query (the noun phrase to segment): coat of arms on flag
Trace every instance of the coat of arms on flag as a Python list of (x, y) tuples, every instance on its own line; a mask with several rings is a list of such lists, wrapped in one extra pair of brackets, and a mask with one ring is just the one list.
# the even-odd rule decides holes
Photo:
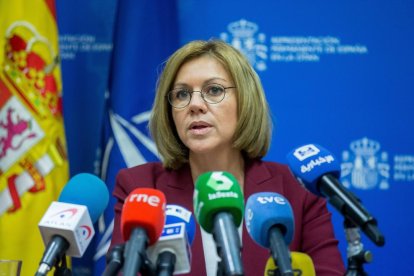
[(56, 21), (53, 1), (34, 0), (36, 1), (6, 1), (0, 2), (0, 69), (0, 249), (0, 259), (22, 259), (22, 275), (30, 275), (36, 270), (45, 248), (37, 225), (47, 208), (58, 196), (68, 178), (68, 166), (62, 114), (60, 70), (59, 66)]

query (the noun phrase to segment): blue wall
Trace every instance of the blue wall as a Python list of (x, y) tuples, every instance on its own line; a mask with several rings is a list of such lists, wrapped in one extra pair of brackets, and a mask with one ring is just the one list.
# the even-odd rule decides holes
[[(196, 39), (222, 38), (245, 52), (261, 77), (271, 108), (275, 126), (272, 147), (266, 159), (286, 163), (285, 155), (292, 149), (308, 142), (318, 143), (333, 152), (342, 163), (342, 182), (361, 199), (364, 205), (378, 220), (380, 229), (386, 237), (386, 245), (380, 249), (363, 236), (365, 249), (373, 252), (373, 262), (364, 266), (370, 275), (409, 275), (414, 273), (413, 267), (404, 268), (402, 264), (409, 264), (414, 243), (410, 237), (414, 224), (414, 220), (409, 202), (414, 193), (414, 110), (413, 106), (414, 46), (414, 2), (408, 0), (390, 1), (302, 1), (226, 1), (212, 0), (208, 1), (183, 0), (176, 1), (180, 44)], [(96, 153), (99, 155), (104, 99), (108, 75), (116, 1), (77, 1), (57, 2), (61, 41), (66, 129), (72, 174), (84, 171), (94, 172)], [(342, 225), (342, 217), (332, 210), (336, 233), (344, 259), (346, 256), (346, 242)], [(148, 28), (157, 21), (148, 22)]]

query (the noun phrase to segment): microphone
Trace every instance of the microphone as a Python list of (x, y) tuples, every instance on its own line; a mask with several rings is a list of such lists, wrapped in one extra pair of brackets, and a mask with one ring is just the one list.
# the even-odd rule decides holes
[[(293, 270), (294, 275), (297, 276), (316, 276), (316, 274), (314, 266), (312, 260), (309, 255), (299, 252), (291, 252), (291, 257), (292, 261), (291, 263)], [(269, 257), (269, 258), (266, 264), (265, 269), (264, 276), (277, 276), (281, 275), (280, 272), (279, 268), (276, 266), (272, 257)]]
[(249, 197), (246, 204), (245, 223), (249, 234), (254, 241), (263, 247), (270, 248), (271, 253), (274, 260), (277, 264), (280, 271), (280, 275), (294, 275), (291, 264), (290, 253), (288, 247), (293, 238), (294, 230), (294, 221), (292, 208), (287, 200), (280, 194), (268, 192), (262, 192), (260, 193), (255, 193)]
[(243, 216), (244, 206), (244, 201), (240, 186), (234, 176), (227, 172), (214, 171), (216, 172), (208, 172), (200, 175), (196, 181), (193, 201), (194, 205), (194, 212), (197, 220), (201, 227), (208, 233), (212, 233), (217, 247), (217, 252), (221, 259), (218, 267), (219, 272), (224, 269), (224, 275), (244, 275), (240, 254), (241, 244), (239, 235), (237, 229), (241, 224)]
[(102, 275), (104, 276), (108, 276), (117, 275), (121, 268), (124, 260), (123, 258), (123, 254), (125, 245), (123, 244), (118, 244), (113, 247), (107, 254), (107, 264), (105, 269)]
[(183, 207), (178, 205), (172, 204), (167, 204), (166, 209), (166, 224), (179, 223), (181, 222), (185, 223), (186, 228), (186, 232), (189, 244), (191, 245), (193, 242), (195, 237), (196, 229), (196, 225), (195, 220), (193, 215), (190, 211)]
[(125, 262), (123, 268), (123, 275), (128, 276), (134, 276), (140, 271), (141, 267), (145, 262), (146, 254), (145, 249), (156, 242), (160, 236), (165, 222), (165, 206), (166, 201), (165, 196), (161, 191), (149, 188), (137, 188), (131, 192), (125, 200), (121, 216), (121, 230), (124, 241), (126, 241), (125, 254)]
[(335, 157), (326, 149), (316, 144), (309, 144), (300, 147), (292, 151), (286, 156), (291, 169), (297, 178), (305, 185), (307, 189), (318, 196), (326, 197), (331, 204), (347, 219), (348, 219), (357, 226), (378, 246), (383, 246), (385, 242), (385, 238), (380, 232), (377, 226), (377, 221), (362, 205), (359, 199), (352, 193), (345, 188), (338, 180), (340, 176), (340, 166)]
[(58, 202), (53, 201), (42, 218), (38, 225), (44, 244), (47, 245), (38, 269), (36, 275), (46, 275), (54, 265), (58, 264), (64, 257), (65, 253), (70, 256), (78, 257), (82, 257), (93, 237), (95, 232), (93, 225), (97, 220), (107, 206), (109, 199), (109, 193), (104, 182), (96, 176), (88, 173), (82, 173), (76, 175), (70, 179), (61, 192)]
[(191, 269), (191, 255), (190, 246), (194, 239), (196, 226), (193, 214), (185, 208), (178, 205), (169, 205), (166, 206), (166, 222), (161, 236), (155, 245), (148, 248), (148, 252), (149, 258), (153, 263), (157, 263), (157, 275), (172, 275), (189, 273)]

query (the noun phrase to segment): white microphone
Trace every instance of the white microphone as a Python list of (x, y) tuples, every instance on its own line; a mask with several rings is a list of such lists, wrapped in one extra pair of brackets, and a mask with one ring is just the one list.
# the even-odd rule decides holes
[(66, 240), (67, 246), (65, 249), (65, 253), (70, 256), (81, 257), (85, 251), (95, 233), (92, 221), (86, 207), (82, 205), (63, 203), (65, 202), (52, 202), (45, 214), (42, 218), (38, 225), (40, 231), (44, 242), (46, 245), (50, 241), (57, 235)]
[(65, 255), (76, 257), (82, 257), (93, 237), (95, 233), (93, 225), (97, 220), (107, 206), (109, 198), (109, 194), (106, 185), (97, 177), (91, 174), (83, 173), (72, 177), (60, 194), (59, 201), (51, 204), (38, 225), (43, 240), (46, 247), (36, 275), (45, 275), (56, 265), (63, 261)]
[(166, 210), (166, 223), (160, 238), (159, 239), (156, 244), (148, 248), (148, 255), (151, 262), (157, 265), (157, 275), (173, 275), (189, 273), (191, 269), (191, 252), (190, 247), (195, 235), (195, 222), (194, 217), (190, 211), (178, 205), (167, 205)]

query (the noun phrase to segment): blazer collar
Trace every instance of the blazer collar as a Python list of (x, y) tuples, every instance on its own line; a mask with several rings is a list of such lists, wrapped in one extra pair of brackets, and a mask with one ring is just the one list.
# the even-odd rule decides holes
[(283, 174), (279, 173), (271, 172), (265, 162), (261, 160), (255, 159), (249, 162), (246, 167), (245, 174), (245, 188), (244, 186), (245, 195), (250, 195), (254, 193), (263, 192), (276, 192), (282, 194), (284, 193), (283, 184)]
[(268, 180), (272, 178), (272, 176), (262, 161), (260, 160), (254, 159), (256, 160), (250, 160), (246, 161), (245, 170), (245, 182), (257, 185), (260, 185), (264, 183)]
[(170, 170), (170, 176), (167, 181), (167, 186), (178, 189), (183, 190), (190, 189), (194, 189), (194, 186), (191, 173), (190, 167), (188, 163), (185, 164), (177, 170)]

